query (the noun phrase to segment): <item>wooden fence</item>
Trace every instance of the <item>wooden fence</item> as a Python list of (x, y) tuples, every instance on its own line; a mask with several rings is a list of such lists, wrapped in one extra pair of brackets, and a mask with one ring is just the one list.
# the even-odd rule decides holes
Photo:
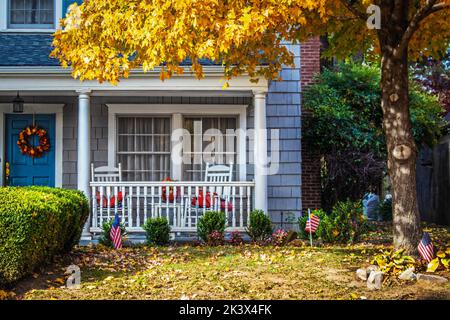
[(427, 148), (422, 148), (420, 152), (417, 167), (417, 193), (419, 209), (422, 220), (439, 224), (450, 225), (450, 135), (446, 135), (433, 149)]

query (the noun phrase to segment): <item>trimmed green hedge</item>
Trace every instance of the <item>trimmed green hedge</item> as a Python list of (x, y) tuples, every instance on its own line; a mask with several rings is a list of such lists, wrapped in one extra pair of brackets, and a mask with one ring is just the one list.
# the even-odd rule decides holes
[(77, 191), (46, 187), (0, 187), (0, 284), (5, 284), (13, 282), (30, 273), (39, 265), (50, 261), (55, 254), (67, 252), (79, 241), (84, 224), (89, 214), (89, 203), (87, 199), (81, 192)]

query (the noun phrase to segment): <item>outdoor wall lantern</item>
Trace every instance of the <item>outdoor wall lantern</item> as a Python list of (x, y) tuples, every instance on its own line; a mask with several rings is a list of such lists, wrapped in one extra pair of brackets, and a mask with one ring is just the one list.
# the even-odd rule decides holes
[(19, 96), (19, 92), (18, 91), (17, 95), (13, 101), (13, 112), (16, 113), (21, 113), (23, 112), (24, 104), (24, 99)]

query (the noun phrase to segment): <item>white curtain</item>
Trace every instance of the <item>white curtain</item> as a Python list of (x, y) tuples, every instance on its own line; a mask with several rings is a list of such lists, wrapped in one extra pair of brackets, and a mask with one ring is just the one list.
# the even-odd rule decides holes
[(117, 157), (122, 166), (123, 174), (124, 181), (160, 181), (170, 176), (170, 118), (166, 117), (118, 117), (118, 140)]

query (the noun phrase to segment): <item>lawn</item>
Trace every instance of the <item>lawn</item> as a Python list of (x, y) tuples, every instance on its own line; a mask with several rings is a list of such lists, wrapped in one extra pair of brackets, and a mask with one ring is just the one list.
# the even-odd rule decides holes
[[(355, 270), (369, 263), (370, 259), (382, 248), (386, 249), (390, 240), (389, 227), (367, 236), (363, 242), (355, 245), (323, 246), (311, 248), (307, 246), (285, 246), (281, 247), (252, 245), (208, 247), (204, 246), (184, 245), (165, 247), (153, 247), (143, 246), (114, 250), (99, 246), (76, 247), (71, 254), (57, 258), (53, 264), (21, 281), (14, 287), (9, 289), (9, 297), (20, 299), (279, 299), (450, 299), (450, 282), (440, 285), (423, 282), (408, 283), (393, 281), (378, 291), (371, 291), (366, 288), (365, 283), (355, 279)], [(77, 264), (81, 269), (81, 289), (69, 289), (64, 286), (67, 277), (64, 273), (69, 264)], [(448, 243), (450, 237), (450, 228), (433, 228), (432, 232), (446, 238)], [(449, 278), (450, 273), (439, 273)]]

